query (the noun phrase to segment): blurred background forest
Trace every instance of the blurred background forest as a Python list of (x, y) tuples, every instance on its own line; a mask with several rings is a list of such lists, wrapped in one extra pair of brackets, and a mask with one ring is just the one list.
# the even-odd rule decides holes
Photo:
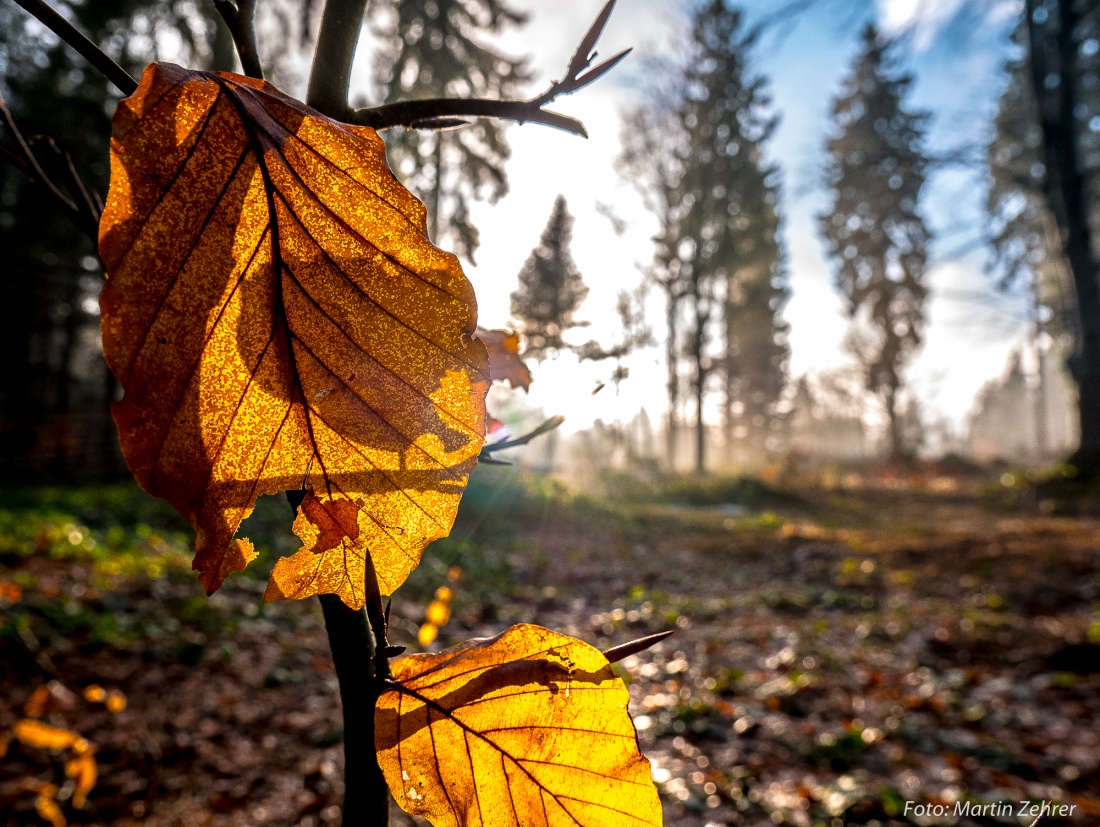
[[(483, 326), (519, 329), (537, 381), (529, 394), (497, 399), (502, 418), (516, 428), (543, 414), (568, 416), (560, 435), (532, 461), (584, 485), (586, 473), (631, 465), (673, 471), (756, 472), (787, 460), (821, 464), (918, 455), (1041, 467), (1078, 452), (1079, 465), (1092, 465), (1098, 449), (1079, 423), (1100, 418), (1096, 296), (1081, 287), (1095, 281), (1100, 123), (1096, 9), (1082, 2), (1062, 21), (1058, 4), (1037, 4), (1028, 27), (1021, 3), (938, 0), (670, 5), (637, 0), (609, 33), (608, 49), (633, 44), (637, 52), (618, 75), (565, 105), (588, 123), (592, 139), (581, 144), (554, 132), (481, 121), (454, 131), (388, 131), (392, 165), (429, 207), (431, 236), (463, 257), (478, 290)], [(16, 163), (0, 167), (0, 231), (10, 255), (2, 276), (16, 312), (5, 322), (5, 375), (0, 400), (0, 474), (9, 479), (67, 480), (122, 473), (107, 407), (118, 391), (98, 352), (98, 264), (86, 239)], [(377, 3), (363, 36), (352, 89), (360, 103), (430, 95), (521, 96), (541, 83), (571, 45), (570, 14), (493, 2), (473, 5)], [(4, 8), (2, 93), (15, 122), (49, 164), (73, 163), (92, 192), (106, 192), (105, 150), (115, 92), (24, 11)], [(235, 66), (231, 38), (208, 3), (119, 2), (67, 5), (71, 18), (135, 74), (153, 57), (218, 68)], [(269, 3), (259, 8), (259, 45), (274, 81), (292, 94), (302, 91), (317, 4)]]
[[(1100, 5), (1082, 0), (620, 0), (600, 51), (636, 50), (612, 75), (556, 105), (587, 124), (587, 142), (540, 126), (480, 121), (456, 130), (386, 132), (392, 169), (426, 203), (432, 240), (460, 255), (477, 291), (483, 327), (516, 329), (534, 381), (527, 390), (497, 384), (489, 397), (500, 440), (562, 413), (565, 425), (507, 456), (512, 468), (478, 468), (452, 537), (434, 545), (394, 606), (396, 634), (416, 652), (530, 620), (606, 645), (674, 626), (673, 638), (621, 665), (670, 824), (933, 824), (905, 812), (904, 802), (1059, 800), (1077, 809), (1046, 824), (1100, 821), (1100, 514), (1095, 497), (1100, 454)], [(109, 126), (118, 95), (101, 76), (14, 3), (0, 0), (0, 93), (10, 116), (0, 128), (0, 246), (5, 252), (0, 448), (0, 824), (327, 824), (339, 821), (341, 738), (337, 689), (315, 606), (258, 602), (275, 557), (294, 550), (285, 503), (265, 499), (248, 526), (262, 557), (209, 601), (190, 575), (187, 524), (129, 483), (109, 409), (120, 389), (101, 359), (97, 300), (103, 277), (92, 243), (21, 161), (16, 128), (57, 181), (71, 164), (91, 192), (106, 193)], [(356, 105), (438, 96), (527, 97), (559, 72), (596, 6), (581, 0), (373, 0), (362, 34), (351, 89)], [(231, 34), (206, 0), (60, 0), (53, 5), (135, 76), (153, 58), (230, 71), (238, 67)], [(269, 80), (294, 96), (303, 93), (321, 0), (260, 0), (258, 42)], [(92, 743), (92, 752), (50, 752), (13, 734), (19, 720), (45, 720)], [(1014, 817), (985, 816), (957, 824), (1025, 824)]]

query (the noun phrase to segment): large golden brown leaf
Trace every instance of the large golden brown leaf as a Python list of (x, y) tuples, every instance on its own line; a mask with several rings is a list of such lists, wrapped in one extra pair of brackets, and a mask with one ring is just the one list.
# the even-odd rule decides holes
[(534, 625), (519, 625), (494, 638), (472, 641), (441, 653), (408, 657), (394, 664), (395, 688), (383, 694), (376, 708), (376, 744), (380, 766), (398, 803), (408, 812), (429, 819), (435, 827), (614, 827), (661, 824), (661, 808), (648, 763), (639, 751), (635, 729), (627, 713), (628, 692), (599, 651), (580, 641)]
[(209, 593), (255, 556), (250, 543), (233, 535), (259, 495), (307, 486), (313, 490), (294, 526), (306, 545), (297, 555), (279, 562), (266, 595), (269, 599), (333, 592), (354, 608), (363, 604), (363, 556), (369, 548), (384, 595), (393, 591), (417, 563), (426, 543), (447, 533), (484, 437), (484, 396), (488, 383), (486, 353), (475, 337), (476, 311), (473, 293), (455, 258), (428, 243), (423, 206), (395, 180), (385, 163), (384, 146), (373, 130), (333, 122), (263, 82), (227, 73), (210, 74), (157, 63), (147, 68), (136, 93), (121, 103), (113, 120), (111, 186), (100, 229), (100, 252), (109, 276), (101, 301), (104, 352), (126, 395), (114, 408), (126, 461), (145, 490), (170, 501), (196, 528), (195, 568)]

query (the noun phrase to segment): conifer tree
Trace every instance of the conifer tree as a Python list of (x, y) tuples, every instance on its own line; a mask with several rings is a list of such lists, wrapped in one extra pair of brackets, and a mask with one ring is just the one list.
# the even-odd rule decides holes
[(1097, 230), (1100, 208), (1100, 122), (1100, 55), (1096, 34), (1100, 26), (1100, 5), (1074, 0), (1025, 0), (1021, 26), (1027, 37), (1026, 68), (1038, 131), (1038, 176), (1046, 209), (1056, 227), (1060, 253), (1072, 285), (1072, 326), (1075, 346), (1068, 364), (1077, 386), (1077, 413), (1081, 440), (1070, 461), (1082, 477), (1100, 476), (1100, 266), (1100, 234)]
[(828, 142), (827, 180), (833, 204), (820, 218), (820, 227), (836, 268), (835, 277), (861, 341), (857, 356), (868, 388), (878, 396), (889, 419), (889, 449), (896, 457), (907, 453), (904, 429), (904, 370), (922, 341), (925, 324), (927, 250), (931, 235), (917, 209), (928, 163), (922, 147), (927, 115), (907, 110), (902, 103), (913, 79), (897, 69), (888, 42), (869, 24), (862, 33), (862, 50), (832, 109), (837, 131)]
[[(376, 33), (384, 40), (374, 70), (386, 104), (410, 98), (463, 97), (511, 97), (528, 77), (524, 60), (511, 57), (484, 44), (481, 39), (525, 22), (526, 16), (501, 0), (388, 0), (387, 24)], [(386, 136), (392, 170), (427, 204), (430, 237), (472, 262), (479, 243), (478, 232), (469, 218), (470, 199), (488, 198), (493, 203), (509, 191), (504, 165), (511, 154), (500, 121), (480, 119), (457, 130), (392, 131)]]
[[(780, 313), (787, 294), (778, 237), (778, 197), (775, 168), (765, 162), (762, 148), (776, 127), (763, 78), (752, 73), (747, 61), (755, 36), (744, 30), (742, 12), (726, 0), (708, 0), (693, 14), (687, 53), (671, 85), (669, 113), (658, 126), (650, 116), (635, 115), (640, 137), (629, 137), (623, 156), (623, 167), (643, 178), (647, 199), (660, 221), (653, 272), (666, 295), (668, 308), (670, 403), (679, 395), (679, 357), (686, 357), (695, 418), (695, 463), (698, 473), (706, 470), (704, 413), (711, 377), (720, 372), (725, 374), (727, 423), (732, 429), (732, 416), (742, 416), (757, 431), (764, 431), (785, 381), (786, 346)], [(645, 151), (646, 142), (669, 147), (673, 160), (654, 162)], [(712, 338), (724, 321), (726, 340), (725, 355), (713, 354)]]
[(565, 197), (558, 195), (549, 220), (537, 245), (519, 272), (519, 288), (511, 295), (511, 311), (524, 341), (524, 354), (540, 361), (548, 355), (569, 347), (562, 337), (566, 330), (583, 325), (573, 318), (588, 291), (570, 253), (573, 218), (568, 212)]

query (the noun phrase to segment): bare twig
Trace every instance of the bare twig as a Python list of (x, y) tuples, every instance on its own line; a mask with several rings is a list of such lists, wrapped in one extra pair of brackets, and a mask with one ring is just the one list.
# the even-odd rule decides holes
[(520, 123), (533, 122), (555, 127), (582, 137), (588, 137), (583, 124), (574, 118), (542, 109), (532, 101), (506, 101), (486, 99), (463, 99), (438, 98), (398, 102), (377, 107), (357, 110), (350, 114), (350, 122), (380, 130), (400, 126), (411, 128), (436, 129), (441, 121), (447, 129), (460, 124), (455, 122), (464, 117), (481, 117), (515, 121)]
[(486, 445), (482, 448), (479, 457), (480, 462), (491, 464), (507, 464), (493, 458), (492, 454), (498, 451), (527, 444), (535, 438), (555, 429), (563, 423), (565, 418), (559, 414), (546, 420), (531, 432), (516, 438)]
[(461, 125), (463, 117), (491, 118), (538, 123), (558, 128), (583, 137), (588, 136), (580, 120), (543, 109), (558, 96), (574, 92), (593, 82), (616, 66), (631, 50), (626, 50), (592, 68), (588, 69), (596, 55), (593, 49), (610, 16), (616, 0), (609, 0), (585, 35), (570, 62), (563, 80), (554, 82), (542, 94), (527, 100), (454, 99), (445, 98), (405, 101), (354, 111), (350, 122), (379, 129), (401, 126), (408, 128), (438, 129)]
[(322, 113), (337, 119), (347, 120), (350, 112), (347, 101), (351, 69), (358, 37), (367, 6), (367, 0), (326, 0), (319, 31), (317, 44), (309, 80), (306, 102)]
[(14, 152), (4, 148), (3, 153), (11, 163), (27, 175), (29, 180), (47, 190), (74, 224), (94, 241), (97, 237), (101, 205), (91, 197), (75, 169), (69, 156), (59, 148), (52, 139), (48, 139), (48, 144), (62, 165), (66, 176), (64, 184), (67, 194), (50, 178), (16, 124), (1, 94), (0, 96), (0, 116), (16, 147)]
[(257, 45), (254, 20), (257, 0), (213, 0), (216, 9), (227, 25), (233, 38), (245, 76), (263, 80), (264, 76)]
[(86, 59), (125, 95), (130, 96), (137, 88), (137, 81), (132, 77), (95, 44), (43, 0), (14, 0), (17, 4), (46, 26)]
[(376, 571), (369, 551), (364, 554), (365, 570), (365, 608), (374, 639), (374, 678), (376, 682), (385, 680), (391, 676), (389, 661), (390, 649), (388, 641), (388, 605), (383, 607)]
[(604, 657), (611, 663), (620, 661), (631, 655), (637, 654), (648, 649), (657, 643), (667, 638), (673, 634), (673, 630), (666, 630), (613, 647), (603, 652)]

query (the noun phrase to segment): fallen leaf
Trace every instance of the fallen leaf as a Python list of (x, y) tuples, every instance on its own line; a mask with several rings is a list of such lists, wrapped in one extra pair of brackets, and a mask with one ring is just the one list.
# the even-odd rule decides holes
[(418, 642), (422, 647), (426, 647), (436, 640), (438, 633), (438, 627), (431, 623), (425, 623), (420, 626), (418, 632)]
[(0, 603), (5, 603), (12, 605), (18, 603), (22, 599), (23, 591), (21, 587), (12, 581), (5, 579), (0, 579)]
[(78, 809), (83, 808), (88, 794), (95, 786), (98, 776), (97, 765), (91, 752), (86, 752), (68, 761), (66, 768), (66, 775), (74, 780), (74, 788), (72, 796), (72, 805)]
[(581, 641), (532, 625), (519, 625), (493, 638), (471, 641), (440, 653), (406, 657), (393, 665), (394, 688), (380, 696), (375, 714), (378, 761), (397, 802), (409, 813), (427, 818), (436, 827), (523, 827), (661, 825), (661, 807), (646, 759), (640, 754), (635, 728), (627, 713), (628, 692), (599, 651)]
[(277, 564), (266, 598), (277, 600), (333, 591), (352, 607), (363, 606), (364, 549), (369, 547), (384, 595), (392, 592), (417, 564), (426, 543), (449, 533), (463, 489), (484, 440), (488, 359), (477, 338), (474, 294), (455, 257), (436, 248), (426, 238), (424, 206), (397, 182), (386, 165), (384, 145), (373, 130), (330, 120), (264, 82), (226, 73), (203, 73), (158, 62), (147, 67), (136, 93), (120, 103), (113, 122), (110, 191), (100, 227), (100, 254), (109, 276), (101, 298), (104, 353), (126, 394), (113, 408), (126, 461), (144, 489), (174, 505), (196, 530), (194, 567), (209, 594), (256, 555), (249, 541), (233, 537), (259, 496), (309, 486), (314, 505), (294, 523), (305, 547)]
[(60, 808), (54, 799), (58, 789), (55, 785), (43, 783), (39, 787), (39, 791), (35, 803), (36, 812), (44, 820), (50, 823), (52, 827), (66, 827), (67, 822)]
[(529, 391), (531, 376), (529, 368), (519, 357), (519, 336), (515, 332), (504, 330), (489, 330), (478, 327), (476, 336), (484, 343), (488, 353), (490, 377), (495, 381), (508, 381), (513, 388), (519, 387)]
[(24, 745), (41, 749), (61, 750), (71, 747), (83, 740), (79, 733), (73, 731), (52, 726), (33, 719), (24, 719), (17, 722), (12, 729), (13, 735)]
[(23, 707), (24, 715), (29, 718), (40, 718), (49, 713), (67, 711), (73, 708), (77, 699), (75, 694), (68, 689), (58, 680), (52, 680), (40, 686), (29, 696)]
[(124, 694), (117, 690), (111, 690), (106, 697), (105, 704), (108, 710), (113, 713), (119, 713), (125, 710), (127, 706), (127, 700)]
[(433, 600), (429, 605), (426, 611), (426, 618), (427, 622), (436, 626), (444, 626), (450, 619), (451, 612), (447, 602), (440, 600)]

